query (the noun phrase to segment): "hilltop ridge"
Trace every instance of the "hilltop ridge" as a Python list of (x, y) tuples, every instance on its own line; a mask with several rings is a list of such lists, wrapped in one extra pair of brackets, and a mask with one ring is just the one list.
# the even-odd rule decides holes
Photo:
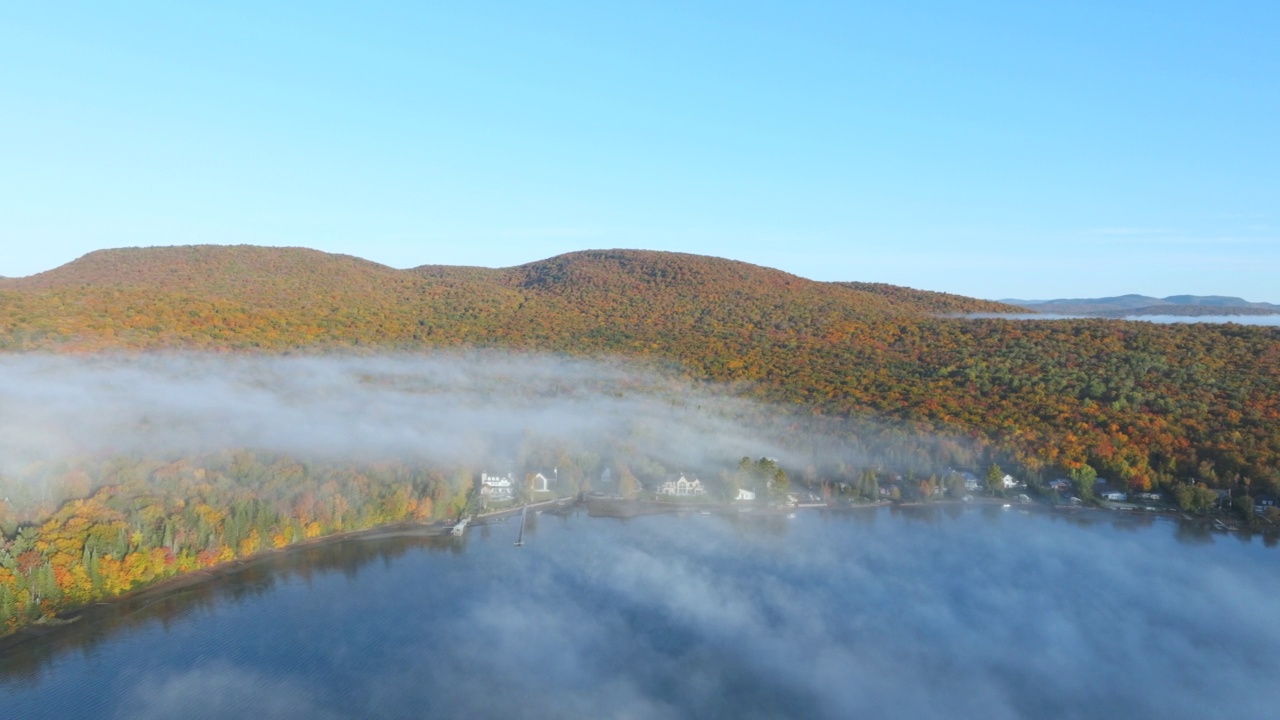
[[(354, 257), (301, 248), (199, 245), (99, 250), (44, 273), (8, 281), (0, 290), (10, 300), (10, 346), (65, 347), (89, 350), (109, 347), (255, 349), (359, 346), (393, 348), (466, 344), (647, 354), (695, 338), (708, 345), (785, 340), (801, 342), (838, 335), (859, 322), (923, 317), (944, 312), (1019, 312), (1018, 308), (977, 300), (878, 285), (854, 287), (811, 280), (778, 270), (728, 259), (680, 253), (623, 249), (578, 251), (503, 269), (427, 265), (401, 270)], [(679, 349), (678, 356), (703, 355), (705, 350)]]
[(836, 317), (1023, 312), (1016, 306), (962, 296), (868, 282), (819, 282), (779, 270), (728, 259), (674, 252), (617, 249), (576, 251), (508, 268), (426, 264), (403, 271), (353, 256), (296, 247), (197, 245), (97, 250), (49, 271), (21, 278), (0, 278), (0, 289), (25, 292), (106, 291), (180, 295), (188, 298), (274, 308), (307, 307), (338, 300), (374, 307), (410, 303), (443, 296), (463, 306), (520, 306), (533, 297), (543, 298), (561, 312), (579, 313), (587, 308), (573, 306), (603, 302), (641, 292), (658, 305), (676, 302), (714, 302), (732, 312), (739, 303), (786, 313), (802, 306)]
[(10, 280), (9, 287), (18, 290), (56, 290), (81, 287), (145, 290), (164, 293), (184, 293), (199, 296), (237, 299), (276, 304), (315, 296), (346, 297), (385, 288), (386, 284), (399, 285), (404, 283), (402, 271), (349, 255), (332, 254), (306, 248), (283, 248), (242, 245), (233, 246), (194, 245), (97, 250), (44, 273)]
[(11, 290), (46, 291), (76, 287), (133, 288), (260, 301), (296, 300), (320, 294), (349, 296), (382, 289), (386, 283), (414, 288), (415, 281), (498, 284), (523, 290), (563, 295), (584, 292), (660, 292), (684, 296), (749, 298), (792, 293), (816, 301), (824, 295), (864, 304), (866, 312), (928, 313), (940, 306), (948, 311), (1019, 312), (1020, 308), (962, 296), (914, 290), (881, 283), (822, 283), (778, 270), (735, 260), (676, 252), (619, 249), (576, 251), (508, 268), (426, 265), (400, 270), (350, 255), (334, 254), (301, 247), (194, 245), (96, 250), (54, 269), (26, 277), (0, 279)]

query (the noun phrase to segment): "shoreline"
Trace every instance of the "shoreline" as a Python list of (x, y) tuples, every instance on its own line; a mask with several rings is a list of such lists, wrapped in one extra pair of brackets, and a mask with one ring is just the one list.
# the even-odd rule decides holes
[(412, 534), (427, 537), (444, 537), (450, 526), (446, 521), (419, 522), (409, 521), (338, 533), (304, 540), (279, 548), (270, 548), (242, 558), (233, 559), (210, 567), (179, 574), (117, 596), (98, 600), (34, 621), (0, 637), (0, 655), (28, 642), (42, 638), (86, 619), (97, 611), (106, 611), (125, 603), (160, 599), (205, 584), (228, 578), (273, 558), (320, 546), (384, 533), (390, 535), (413, 530)]
[[(52, 634), (67, 626), (74, 625), (99, 610), (105, 611), (128, 602), (158, 600), (185, 590), (232, 576), (275, 557), (327, 544), (357, 539), (407, 534), (424, 537), (445, 537), (456, 521), (437, 520), (429, 522), (406, 521), (305, 539), (280, 548), (269, 548), (250, 555), (170, 577), (113, 597), (98, 600), (33, 621), (5, 635), (0, 635), (0, 654), (29, 642)], [(515, 507), (478, 514), (472, 519), (492, 521), (519, 513), (520, 507)], [(570, 498), (554, 498), (527, 506), (532, 508), (550, 505), (563, 505), (574, 504)]]
[[(1189, 515), (1175, 509), (1136, 511), (1126, 507), (1089, 507), (1013, 501), (1004, 498), (984, 497), (971, 500), (940, 500), (925, 502), (824, 503), (795, 506), (753, 506), (731, 502), (685, 503), (623, 498), (588, 498), (581, 501), (571, 498), (557, 498), (530, 504), (528, 508), (552, 506), (587, 510), (588, 517), (622, 519), (662, 514), (680, 514), (700, 511), (717, 515), (788, 515), (800, 511), (844, 513), (886, 508), (921, 509), (952, 506), (971, 507), (996, 507), (1059, 515), (1109, 516), (1113, 518), (1164, 520), (1214, 533), (1248, 537), (1280, 534), (1280, 528), (1273, 526), (1263, 528), (1224, 523), (1222, 517)], [(157, 601), (189, 589), (228, 578), (275, 558), (315, 547), (358, 539), (409, 535), (427, 538), (447, 537), (456, 521), (438, 520), (433, 522), (407, 521), (306, 539), (282, 548), (272, 548), (206, 568), (180, 574), (115, 597), (103, 599), (35, 621), (0, 637), (0, 655), (55, 633), (62, 629), (129, 602)], [(474, 527), (519, 515), (521, 506), (479, 513), (471, 518)]]

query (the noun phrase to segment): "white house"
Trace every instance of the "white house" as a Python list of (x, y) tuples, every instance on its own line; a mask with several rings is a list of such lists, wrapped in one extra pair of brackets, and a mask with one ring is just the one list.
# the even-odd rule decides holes
[(969, 491), (975, 491), (979, 489), (980, 483), (977, 476), (970, 472), (964, 472), (962, 475), (965, 489)]
[(1004, 489), (1010, 489), (1018, 487), (1019, 483), (1011, 475), (1007, 474), (1003, 476), (1002, 481)]
[(505, 476), (489, 475), (482, 472), (480, 493), (482, 498), (489, 501), (500, 501), (509, 500), (514, 497), (514, 490), (515, 480), (513, 475), (509, 473)]
[(755, 492), (740, 488), (735, 496), (734, 500), (739, 501), (752, 501), (757, 497)]
[(1123, 502), (1128, 499), (1126, 493), (1119, 491), (1107, 491), (1100, 494), (1100, 497), (1105, 500), (1119, 502)]
[(549, 487), (549, 479), (541, 473), (537, 473), (531, 477), (529, 483), (531, 492), (537, 493), (542, 492), (550, 492)]
[(699, 479), (687, 480), (683, 474), (677, 480), (664, 482), (657, 491), (657, 495), (682, 496), (699, 496), (706, 495), (706, 491)]

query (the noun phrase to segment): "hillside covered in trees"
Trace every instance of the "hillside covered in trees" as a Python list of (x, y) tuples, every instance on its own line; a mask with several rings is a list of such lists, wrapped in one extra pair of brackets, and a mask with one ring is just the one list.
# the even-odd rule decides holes
[(918, 317), (936, 312), (1022, 312), (1001, 304), (883, 286), (860, 288), (812, 281), (775, 270), (719, 258), (643, 251), (584, 251), (507, 269), (427, 266), (401, 271), (352, 257), (291, 248), (198, 246), (97, 251), (49, 272), (0, 283), (0, 350), (55, 349), (153, 348), (284, 349), (366, 346), (414, 348), (465, 343), (529, 347), (571, 336), (581, 349), (646, 352), (654, 342), (677, 342), (730, 327), (736, 332), (796, 336), (819, 334), (833, 326), (869, 318)]
[(1023, 311), (997, 303), (870, 283), (822, 283), (742, 262), (676, 253), (618, 250), (577, 252), (507, 269), (427, 266), (401, 271), (352, 257), (302, 249), (198, 246), (98, 251), (47, 273), (6, 281), (0, 288), (0, 351), (188, 350), (326, 352), (492, 347), (590, 355), (638, 356), (670, 362), (692, 379), (747, 383), (749, 393), (831, 415), (876, 414), (926, 431), (962, 432), (996, 448), (1033, 473), (1088, 461), (1101, 472), (1141, 489), (1190, 478), (1217, 484), (1246, 481), (1274, 489), (1280, 478), (1280, 330), (1226, 325), (1162, 325), (1101, 320), (1006, 321), (950, 318), (945, 315)]
[[(1066, 475), (1087, 465), (1112, 481), (1141, 491), (1198, 484), (1250, 496), (1280, 492), (1280, 329), (1229, 325), (1163, 325), (1112, 320), (964, 320), (963, 313), (1025, 313), (1024, 308), (873, 283), (823, 283), (744, 263), (685, 254), (619, 250), (578, 252), (505, 269), (427, 266), (400, 271), (360, 259), (303, 249), (200, 246), (99, 251), (41, 275), (0, 280), (0, 353), (82, 353), (131, 351), (195, 351), (280, 354), (368, 354), (490, 348), (592, 357), (637, 357), (696, 383), (718, 383), (748, 397), (791, 408), (817, 426), (836, 427), (847, 419), (875, 418), (880, 432), (906, 437), (962, 438), (970, 470), (995, 461), (1035, 482)], [(461, 488), (446, 469), (311, 467), (287, 458), (240, 456), (174, 462), (138, 459), (118, 467), (94, 465), (77, 500), (23, 521), (25, 535), (7, 537), (0, 586), (21, 576), (26, 597), (92, 598), (276, 544), (401, 519), (446, 517)], [(257, 473), (307, 480), (262, 497), (237, 483)], [(138, 474), (172, 480), (174, 494), (150, 496)], [(796, 477), (811, 480), (833, 469), (820, 466)], [(87, 540), (82, 529), (108, 527)], [(137, 551), (134, 568), (120, 564)]]

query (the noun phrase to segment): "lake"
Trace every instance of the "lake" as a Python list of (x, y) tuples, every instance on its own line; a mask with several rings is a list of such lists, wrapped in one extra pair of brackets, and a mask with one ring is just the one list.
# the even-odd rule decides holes
[(1280, 550), (1257, 538), (1215, 534), (1160, 518), (1088, 511), (1062, 514), (983, 505), (766, 514), (661, 516), (621, 519), (530, 514), (525, 547), (513, 547), (517, 520), (474, 528), (462, 539), (430, 537), (410, 532), (376, 534), (273, 555), (230, 576), (169, 595), (119, 604), (0, 654), (0, 716), (7, 718), (782, 718), (1271, 718), (1280, 706)]

